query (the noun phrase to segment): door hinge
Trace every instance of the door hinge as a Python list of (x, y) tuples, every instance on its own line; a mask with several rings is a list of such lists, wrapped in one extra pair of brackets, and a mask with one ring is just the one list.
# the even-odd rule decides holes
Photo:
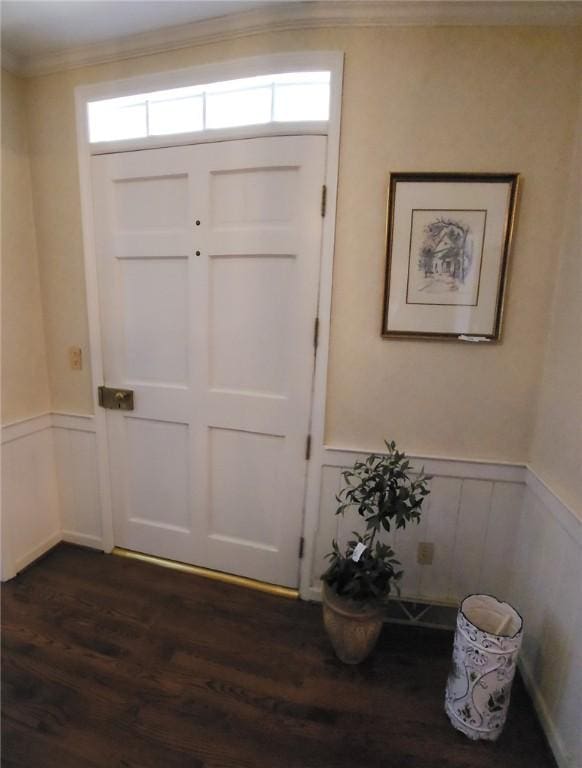
[(321, 217), (325, 217), (326, 213), (327, 193), (327, 189), (326, 185), (322, 185), (321, 204)]
[(313, 345), (315, 350), (317, 350), (318, 345), (319, 331), (319, 319), (320, 318), (316, 317), (314, 323), (314, 330)]
[(299, 559), (302, 559), (304, 554), (304, 547), (305, 541), (303, 535), (300, 539), (299, 546)]
[(305, 460), (308, 461), (310, 460), (311, 452), (311, 434), (307, 435), (306, 443)]

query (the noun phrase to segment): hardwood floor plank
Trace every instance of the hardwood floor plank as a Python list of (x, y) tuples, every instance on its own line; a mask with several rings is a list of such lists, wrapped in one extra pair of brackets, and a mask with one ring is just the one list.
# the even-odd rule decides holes
[(3, 588), (2, 765), (8, 768), (283, 768), (351, 768), (355, 763), (376, 768), (551, 768), (554, 764), (520, 680), (516, 681), (509, 721), (498, 744), (472, 743), (452, 729), (443, 711), (444, 690), (452, 646), (451, 633), (387, 624), (375, 655), (358, 667), (347, 667), (335, 658), (322, 627), (320, 606), (294, 602), (146, 564), (62, 545)]

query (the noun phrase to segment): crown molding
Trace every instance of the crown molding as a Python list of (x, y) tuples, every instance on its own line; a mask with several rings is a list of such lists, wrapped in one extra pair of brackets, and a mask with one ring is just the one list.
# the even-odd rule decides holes
[(320, 0), (316, 2), (293, 2), (162, 29), (109, 41), (26, 58), (10, 56), (19, 74), (30, 77), (160, 53), (200, 45), (255, 35), (265, 32), (338, 27), (444, 26), (582, 26), (582, 2), (578, 0), (371, 0)]

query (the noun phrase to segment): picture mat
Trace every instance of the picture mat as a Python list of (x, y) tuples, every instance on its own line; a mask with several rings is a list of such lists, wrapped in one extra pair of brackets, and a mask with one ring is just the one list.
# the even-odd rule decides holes
[[(511, 191), (511, 184), (507, 182), (418, 182), (398, 181), (395, 186), (395, 199), (393, 205), (392, 240), (389, 275), (390, 285), (387, 305), (386, 330), (393, 333), (492, 335), (495, 329), (496, 311), (504, 250), (504, 242)], [(482, 251), (482, 262), (478, 306), (447, 306), (407, 304), (408, 258), (410, 246), (410, 231), (411, 213), (413, 209), (470, 209), (487, 211), (487, 223)]]

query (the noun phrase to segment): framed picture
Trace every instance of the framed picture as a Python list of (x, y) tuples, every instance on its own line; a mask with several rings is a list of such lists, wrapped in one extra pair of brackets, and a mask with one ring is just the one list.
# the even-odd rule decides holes
[(392, 173), (390, 179), (387, 224), (387, 264), (382, 329), (383, 337), (445, 339), (465, 341), (482, 340), (497, 341), (500, 337), (506, 279), (518, 184), (518, 174), (426, 173)]

